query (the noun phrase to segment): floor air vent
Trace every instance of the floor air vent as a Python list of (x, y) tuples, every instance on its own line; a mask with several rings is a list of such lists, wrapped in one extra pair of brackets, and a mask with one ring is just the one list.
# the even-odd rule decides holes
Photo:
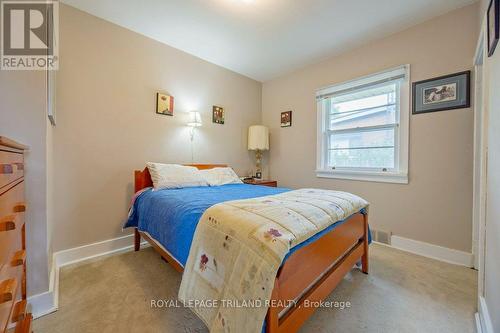
[(390, 241), (392, 233), (392, 232), (389, 231), (377, 230), (372, 229), (371, 231), (372, 233), (372, 237), (374, 241), (385, 244), (390, 245), (391, 242)]

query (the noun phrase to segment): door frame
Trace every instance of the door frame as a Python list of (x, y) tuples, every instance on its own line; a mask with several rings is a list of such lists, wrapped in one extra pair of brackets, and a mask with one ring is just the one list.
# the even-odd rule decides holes
[(473, 174), (473, 209), (472, 250), (474, 258), (474, 266), (478, 271), (478, 296), (484, 296), (484, 274), (486, 227), (486, 208), (487, 186), (487, 139), (488, 113), (486, 100), (487, 96), (486, 92), (485, 79), (486, 72), (484, 66), (486, 56), (486, 50), (485, 29), (483, 28), (480, 34), (474, 59), (475, 84), (474, 89), (474, 151)]

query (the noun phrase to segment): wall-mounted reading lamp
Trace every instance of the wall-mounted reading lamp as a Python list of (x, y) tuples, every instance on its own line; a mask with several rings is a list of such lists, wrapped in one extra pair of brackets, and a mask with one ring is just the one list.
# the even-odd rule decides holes
[(194, 138), (195, 128), (198, 127), (202, 126), (201, 117), (199, 112), (197, 111), (190, 111), (189, 114), (189, 119), (187, 123), (187, 126), (191, 127), (190, 131), (191, 149), (191, 162), (194, 163), (194, 151), (193, 142)]
[(197, 111), (190, 111), (189, 114), (189, 122), (188, 120), (187, 126), (191, 127), (191, 141), (193, 140), (194, 136), (194, 131), (196, 127), (198, 127), (202, 126), (201, 117), (199, 112)]

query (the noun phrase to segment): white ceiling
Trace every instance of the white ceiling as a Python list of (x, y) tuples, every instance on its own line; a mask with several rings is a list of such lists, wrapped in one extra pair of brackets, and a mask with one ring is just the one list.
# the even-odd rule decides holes
[(265, 81), (306, 65), (353, 48), (369, 41), (386, 36), (445, 13), (472, 3), (477, 0), (62, 0), (67, 4), (157, 40), (208, 61), (260, 81)]

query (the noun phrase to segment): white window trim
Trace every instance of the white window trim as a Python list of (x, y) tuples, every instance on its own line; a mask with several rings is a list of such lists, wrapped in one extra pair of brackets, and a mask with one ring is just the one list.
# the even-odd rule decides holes
[[(394, 183), (408, 184), (409, 136), (410, 100), (410, 65), (408, 64), (357, 79), (319, 89), (316, 93), (317, 101), (317, 161), (316, 176), (320, 178), (329, 178), (351, 180)], [(406, 74), (400, 88), (400, 112), (399, 129), (396, 137), (398, 140), (397, 149), (399, 149), (399, 159), (395, 161), (398, 169), (398, 172), (364, 169), (338, 168), (334, 170), (327, 168), (325, 151), (326, 147), (325, 133), (326, 117), (325, 97), (336, 92), (379, 81), (388, 80), (402, 73)]]

